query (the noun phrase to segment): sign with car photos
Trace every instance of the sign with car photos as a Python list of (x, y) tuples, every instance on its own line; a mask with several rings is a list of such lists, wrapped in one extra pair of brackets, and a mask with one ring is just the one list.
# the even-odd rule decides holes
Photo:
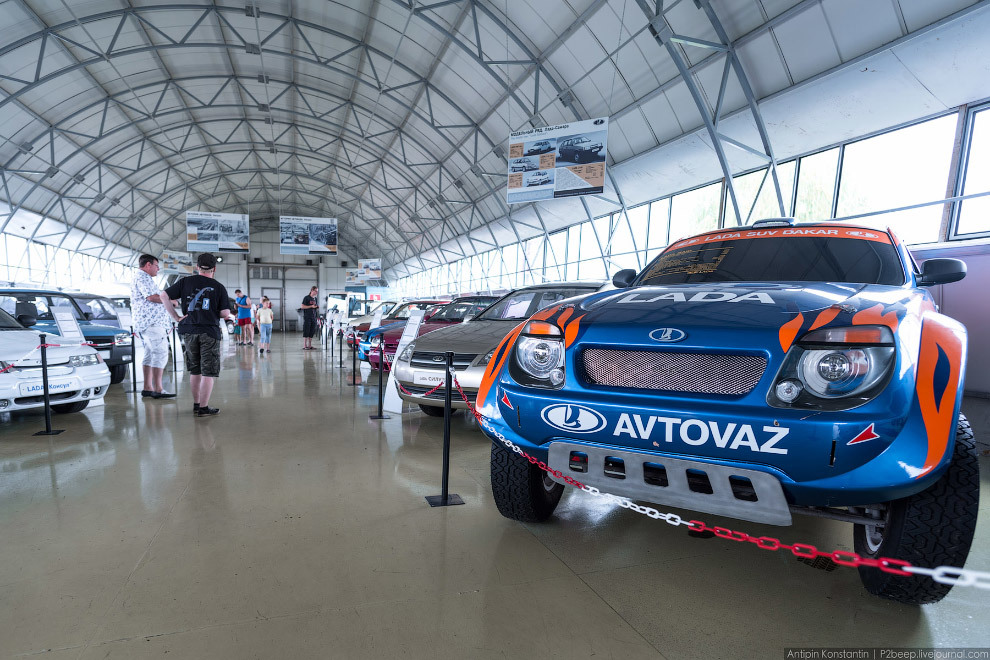
[(182, 276), (192, 275), (195, 274), (193, 255), (187, 252), (169, 251), (163, 251), (159, 259), (160, 270), (160, 274), (164, 275), (175, 274)]
[(318, 255), (336, 255), (338, 244), (337, 232), (338, 228), (338, 219), (290, 216), (280, 216), (280, 254), (297, 255), (313, 254)]
[(512, 204), (591, 194), (601, 194), (604, 188), (607, 146), (608, 117), (513, 132), (509, 136), (507, 203)]
[(247, 214), (233, 214), (196, 211), (186, 211), (187, 233), (187, 252), (222, 252), (247, 253), (250, 249), (249, 218)]

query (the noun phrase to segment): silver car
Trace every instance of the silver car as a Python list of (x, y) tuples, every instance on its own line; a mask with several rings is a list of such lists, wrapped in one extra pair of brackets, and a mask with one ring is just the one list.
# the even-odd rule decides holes
[[(442, 416), (444, 395), (442, 387), (427, 396), (423, 396), (444, 381), (445, 351), (452, 351), (454, 366), (458, 381), (469, 400), (474, 401), (487, 365), (499, 343), (520, 323), (538, 311), (562, 300), (596, 291), (602, 286), (603, 282), (575, 282), (536, 285), (515, 290), (495, 302), (477, 317), (464, 323), (432, 332), (422, 336), (408, 346), (398, 357), (393, 367), (395, 376), (401, 387), (399, 391), (401, 399), (418, 405), (427, 415)], [(455, 390), (452, 404), (453, 408), (466, 409), (467, 405)]]

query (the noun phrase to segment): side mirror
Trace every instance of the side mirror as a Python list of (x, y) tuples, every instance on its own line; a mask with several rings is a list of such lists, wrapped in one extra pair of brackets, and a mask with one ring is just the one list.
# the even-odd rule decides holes
[(29, 327), (34, 326), (37, 322), (37, 318), (33, 316), (24, 314), (17, 316), (17, 320), (22, 326)]
[(922, 271), (917, 280), (918, 286), (930, 286), (955, 282), (965, 278), (967, 271), (967, 266), (962, 260), (951, 258), (933, 258), (925, 261), (922, 266)]
[(630, 286), (637, 275), (637, 271), (633, 269), (624, 269), (619, 271), (613, 276), (612, 281), (613, 285), (618, 288), (626, 288)]
[(89, 321), (93, 321), (94, 314), (91, 312), (85, 312), (84, 315), (85, 320)]
[(423, 323), (429, 320), (435, 315), (437, 310), (433, 310), (433, 311), (428, 312), (424, 315), (423, 319)]

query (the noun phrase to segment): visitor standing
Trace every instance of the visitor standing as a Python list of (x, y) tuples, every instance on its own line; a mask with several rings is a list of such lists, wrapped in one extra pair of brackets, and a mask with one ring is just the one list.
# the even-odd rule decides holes
[(162, 380), (169, 353), (168, 333), (171, 328), (171, 322), (160, 297), (160, 290), (153, 279), (159, 273), (159, 260), (152, 255), (144, 254), (139, 257), (139, 270), (131, 283), (131, 307), (133, 314), (135, 328), (142, 342), (144, 353), (142, 362), (144, 386), (141, 395), (146, 398), (163, 399), (175, 398), (175, 394), (164, 391)]
[(253, 331), (251, 302), (249, 297), (243, 294), (238, 288), (235, 292), (235, 303), (237, 307), (237, 323), (241, 331), (241, 341), (238, 342), (239, 345), (249, 345), (253, 346)]
[(259, 353), (262, 354), (267, 351), (270, 355), (270, 345), (274, 316), (270, 299), (266, 296), (262, 296), (262, 306), (258, 311), (257, 316), (259, 331), (259, 345), (260, 343)]
[(319, 306), (317, 297), (318, 291), (318, 286), (312, 286), (309, 295), (305, 296), (301, 306), (304, 315), (303, 334), (304, 339), (303, 350), (313, 350), (312, 339), (316, 332), (317, 326), (317, 319)]
[[(224, 286), (214, 279), (217, 262), (215, 255), (204, 253), (197, 258), (198, 275), (189, 276), (179, 280), (160, 294), (165, 310), (179, 323), (178, 332), (183, 337), (186, 367), (190, 375), (190, 386), (193, 396), (193, 412), (198, 416), (216, 415), (220, 410), (208, 406), (215, 381), (220, 371), (220, 352), (222, 337), (219, 325), (220, 318), (228, 319), (231, 315), (228, 305), (228, 294)], [(170, 303), (173, 298), (180, 301), (184, 316), (180, 318)]]

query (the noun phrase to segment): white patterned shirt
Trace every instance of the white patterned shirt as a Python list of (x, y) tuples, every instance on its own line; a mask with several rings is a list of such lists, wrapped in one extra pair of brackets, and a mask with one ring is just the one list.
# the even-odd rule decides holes
[(136, 329), (140, 332), (154, 326), (160, 326), (166, 329), (171, 328), (171, 320), (162, 303), (154, 303), (147, 300), (148, 296), (157, 295), (162, 292), (149, 274), (144, 271), (139, 270), (131, 284), (131, 309)]

